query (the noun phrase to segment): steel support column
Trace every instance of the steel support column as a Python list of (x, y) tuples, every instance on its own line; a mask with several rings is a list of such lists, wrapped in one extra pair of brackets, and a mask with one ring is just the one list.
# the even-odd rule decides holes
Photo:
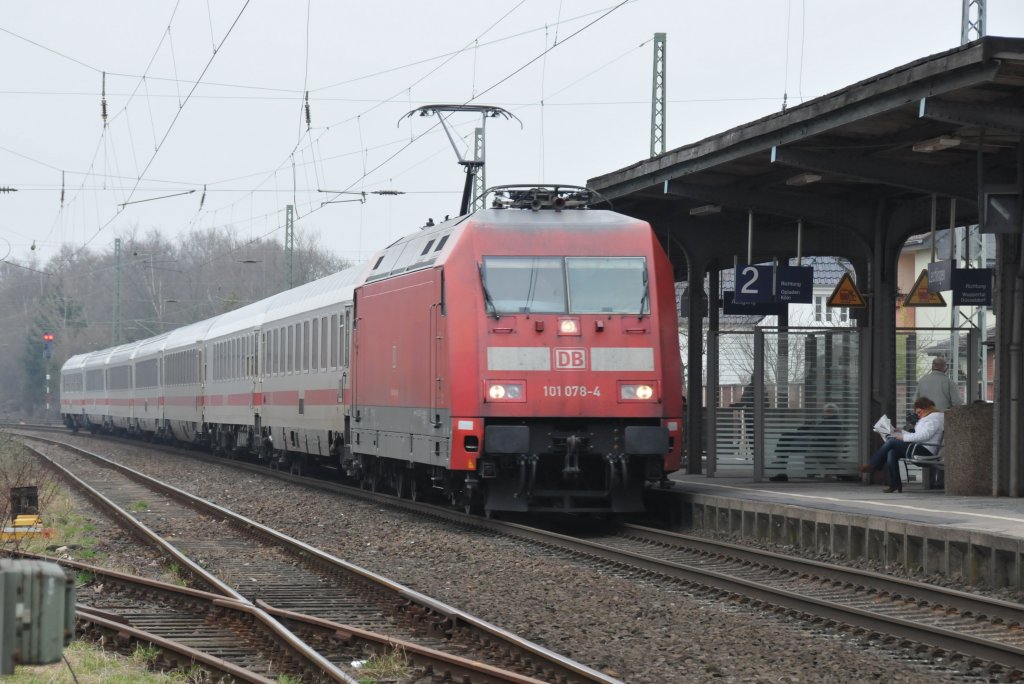
[(705, 413), (702, 369), (703, 365), (704, 315), (705, 302), (709, 302), (710, 298), (705, 299), (703, 286), (706, 269), (706, 264), (695, 265), (691, 259), (688, 269), (688, 309), (687, 330), (686, 413), (685, 419), (687, 454), (686, 470), (692, 475), (702, 471), (702, 437), (705, 432), (705, 426), (702, 419)]

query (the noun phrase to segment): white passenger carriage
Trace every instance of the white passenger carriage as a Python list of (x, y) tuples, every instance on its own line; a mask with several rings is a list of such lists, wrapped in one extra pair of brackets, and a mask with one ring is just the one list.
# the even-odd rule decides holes
[(207, 332), (217, 319), (208, 319), (173, 331), (166, 338), (163, 351), (163, 372), (162, 385), (164, 400), (164, 417), (166, 426), (177, 440), (188, 443), (202, 443), (208, 437), (204, 431), (204, 411), (203, 390), (204, 374), (203, 341)]
[(344, 270), (300, 287), (281, 293), (270, 299), (264, 317), (260, 339), (261, 356), (257, 424), (263, 440), (261, 455), (270, 457), (282, 466), (301, 471), (310, 459), (336, 465), (344, 450), (344, 433), (348, 422), (350, 344), (353, 321), (352, 299), (355, 285), (361, 280), (366, 264)]
[(105, 381), (107, 397), (106, 421), (109, 427), (118, 430), (130, 430), (133, 426), (134, 395), (133, 368), (135, 352), (140, 342), (132, 342), (113, 348), (105, 361)]
[(132, 430), (158, 436), (170, 436), (164, 425), (164, 397), (161, 385), (163, 353), (165, 343), (170, 333), (163, 334), (140, 342), (134, 353), (134, 398)]
[(215, 451), (227, 453), (236, 448), (251, 447), (258, 442), (254, 426), (254, 416), (258, 414), (258, 396), (259, 378), (262, 371), (259, 356), (261, 325), (270, 300), (263, 300), (217, 317), (205, 334), (203, 348), (206, 370), (204, 390), (204, 417)]
[(60, 410), (66, 425), (75, 430), (85, 425), (85, 363), (90, 354), (81, 354), (71, 357), (64, 365), (61, 372), (60, 399)]
[(106, 384), (106, 363), (112, 349), (105, 349), (87, 354), (82, 366), (85, 378), (85, 387), (82, 402), (83, 425), (94, 431), (109, 422), (108, 411), (108, 400)]

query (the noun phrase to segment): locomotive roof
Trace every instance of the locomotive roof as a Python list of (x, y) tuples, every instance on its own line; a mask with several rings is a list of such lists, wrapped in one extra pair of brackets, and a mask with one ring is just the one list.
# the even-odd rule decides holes
[(399, 239), (374, 256), (369, 264), (369, 270), (366, 277), (366, 283), (405, 273), (430, 267), (439, 261), (449, 251), (453, 233), (469, 216), (463, 216), (428, 227)]
[(608, 228), (620, 228), (630, 226), (642, 226), (646, 227), (646, 223), (638, 219), (608, 210), (575, 209), (558, 211), (551, 210), (505, 209), (486, 209), (477, 212), (469, 218), (476, 224), (522, 230), (540, 229), (581, 230), (598, 230)]
[(647, 224), (637, 219), (608, 210), (587, 210), (571, 209), (560, 211), (546, 209), (537, 211), (511, 208), (490, 208), (441, 223), (400, 238), (373, 257), (365, 282), (370, 282), (429, 267), (444, 262), (452, 247), (461, 237), (464, 226), (468, 229), (475, 226), (522, 231), (563, 230), (596, 231), (613, 228), (618, 229), (634, 226), (647, 228)]

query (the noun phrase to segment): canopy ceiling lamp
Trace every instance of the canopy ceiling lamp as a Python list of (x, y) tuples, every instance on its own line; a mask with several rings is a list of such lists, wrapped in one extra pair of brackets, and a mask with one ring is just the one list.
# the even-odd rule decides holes
[(804, 172), (791, 177), (786, 180), (786, 184), (790, 186), (803, 186), (818, 182), (822, 179), (822, 176), (814, 173)]
[(720, 213), (722, 208), (720, 205), (708, 204), (692, 208), (688, 211), (691, 216), (705, 216)]
[(932, 152), (959, 146), (961, 142), (961, 138), (950, 136), (941, 136), (936, 138), (931, 139), (920, 142), (913, 145), (912, 150), (918, 152)]

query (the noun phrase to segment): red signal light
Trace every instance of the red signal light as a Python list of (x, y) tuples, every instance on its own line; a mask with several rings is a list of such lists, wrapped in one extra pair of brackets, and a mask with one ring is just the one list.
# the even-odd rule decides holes
[(43, 340), (46, 342), (51, 342), (55, 339), (53, 334), (51, 333), (43, 333)]

